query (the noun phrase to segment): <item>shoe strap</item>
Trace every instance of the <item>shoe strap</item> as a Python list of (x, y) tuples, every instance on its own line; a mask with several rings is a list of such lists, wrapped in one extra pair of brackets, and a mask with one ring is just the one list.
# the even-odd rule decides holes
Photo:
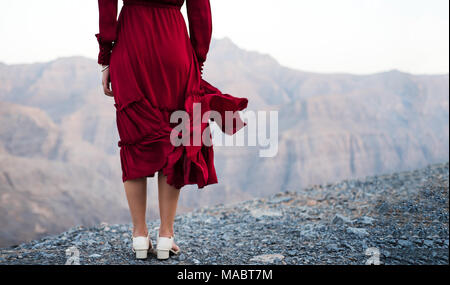
[(172, 249), (173, 245), (173, 237), (160, 237), (157, 245), (157, 249), (161, 249), (168, 250)]
[[(156, 240), (158, 244), (158, 242), (160, 237), (159, 236), (159, 227), (155, 227), (154, 229), (156, 232)], [(171, 238), (174, 240), (175, 234), (173, 234)]]
[(147, 237), (141, 236), (137, 236), (139, 237), (133, 237), (132, 240), (133, 248), (138, 249), (148, 249), (149, 247), (149, 239), (147, 235)]

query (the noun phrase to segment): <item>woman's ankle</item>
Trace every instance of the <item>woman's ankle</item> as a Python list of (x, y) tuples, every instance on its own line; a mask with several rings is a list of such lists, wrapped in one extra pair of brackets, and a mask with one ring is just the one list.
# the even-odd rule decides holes
[(174, 233), (173, 228), (166, 228), (160, 227), (159, 230), (159, 236), (164, 237), (170, 237), (174, 235)]
[(133, 231), (133, 237), (143, 236), (147, 236), (148, 234), (148, 229), (145, 227), (134, 227), (132, 233)]

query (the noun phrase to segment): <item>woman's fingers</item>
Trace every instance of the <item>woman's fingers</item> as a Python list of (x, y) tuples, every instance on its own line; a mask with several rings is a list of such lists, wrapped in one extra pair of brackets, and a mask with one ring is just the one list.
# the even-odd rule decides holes
[(105, 95), (109, 96), (113, 96), (113, 93), (110, 87), (110, 80), (109, 73), (109, 69), (105, 69), (107, 70), (103, 71), (102, 78), (102, 82), (104, 93)]
[(108, 83), (103, 83), (103, 86), (104, 94), (108, 96), (113, 96), (113, 92), (112, 91), (108, 85), (110, 84)]

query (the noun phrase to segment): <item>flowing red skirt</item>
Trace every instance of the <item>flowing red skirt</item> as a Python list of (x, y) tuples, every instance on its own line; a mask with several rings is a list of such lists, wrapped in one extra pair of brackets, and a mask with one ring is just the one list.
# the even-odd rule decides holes
[(168, 177), (167, 182), (179, 189), (188, 184), (197, 184), (199, 188), (218, 182), (214, 164), (213, 146), (202, 144), (198, 146), (190, 146), (186, 145), (174, 146), (170, 139), (172, 130), (178, 123), (170, 123), (170, 117), (173, 111), (184, 110), (189, 114), (191, 127), (190, 131), (197, 130), (209, 132), (209, 123), (195, 123), (193, 116), (193, 103), (201, 103), (201, 115), (210, 110), (219, 112), (222, 116), (223, 121), (216, 121), (224, 133), (233, 134), (247, 124), (237, 117), (230, 130), (225, 129), (224, 118), (225, 111), (239, 111), (247, 107), (248, 100), (225, 94), (202, 78), (199, 64), (189, 38), (186, 24), (180, 9), (174, 8), (143, 6), (123, 6), (118, 19), (118, 31), (117, 40), (112, 51), (110, 65), (110, 76), (115, 103), (117, 127), (120, 139), (118, 143), (120, 154), (123, 181), (144, 177), (153, 177), (158, 170)]

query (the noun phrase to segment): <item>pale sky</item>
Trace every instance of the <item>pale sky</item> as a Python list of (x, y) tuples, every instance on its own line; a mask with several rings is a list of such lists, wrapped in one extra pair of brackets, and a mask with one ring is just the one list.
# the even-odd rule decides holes
[[(283, 65), (305, 71), (322, 72), (345, 72), (359, 74), (372, 73), (394, 69), (417, 74), (449, 73), (449, 0), (211, 0), (213, 23), (213, 37), (217, 38), (228, 37), (241, 48), (271, 55)], [(81, 55), (95, 59), (99, 50), (94, 34), (98, 32), (98, 9), (96, 0), (0, 0), (0, 61), (9, 64), (39, 62), (47, 61), (64, 56)]]

